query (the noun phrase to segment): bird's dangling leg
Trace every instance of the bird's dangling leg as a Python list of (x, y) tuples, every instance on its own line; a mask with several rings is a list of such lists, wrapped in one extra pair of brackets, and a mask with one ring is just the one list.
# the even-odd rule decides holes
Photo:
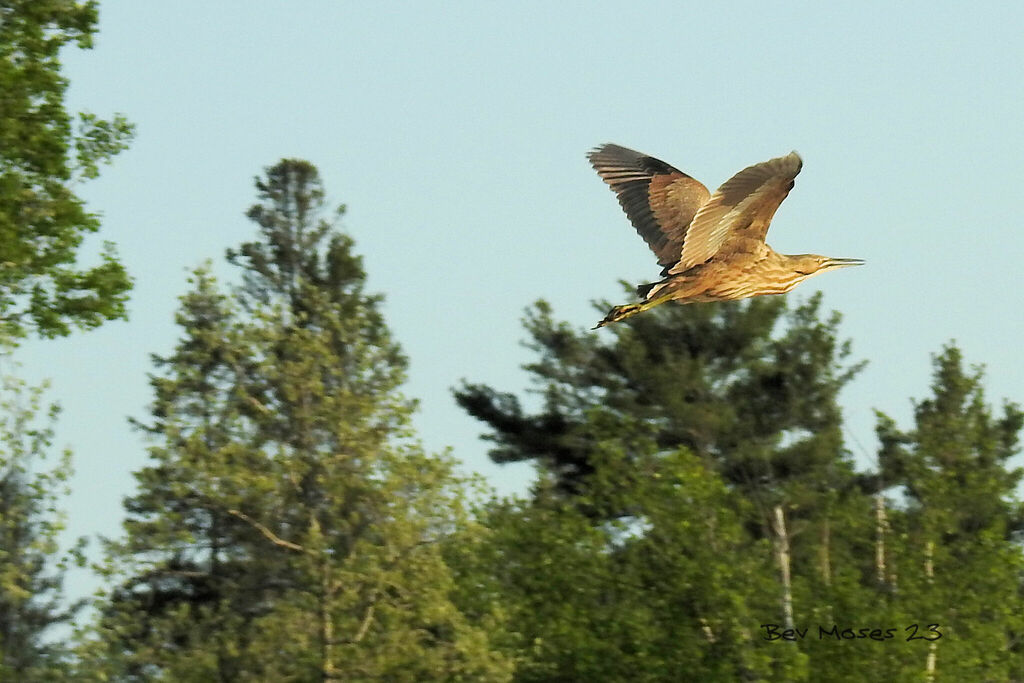
[(671, 295), (664, 295), (653, 299), (649, 299), (638, 303), (621, 305), (613, 307), (605, 317), (593, 329), (597, 329), (612, 323), (618, 322), (649, 309), (671, 299)]
[(608, 314), (592, 329), (597, 329), (611, 323), (617, 322), (637, 314), (644, 310), (643, 303), (636, 303), (616, 306), (610, 310)]

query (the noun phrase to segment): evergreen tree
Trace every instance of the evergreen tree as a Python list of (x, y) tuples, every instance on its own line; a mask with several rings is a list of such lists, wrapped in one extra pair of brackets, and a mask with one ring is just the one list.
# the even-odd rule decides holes
[[(538, 414), (526, 414), (518, 397), (483, 385), (465, 384), (454, 392), (460, 405), (491, 428), (488, 438), (497, 443), (490, 456), (497, 462), (535, 460), (556, 476), (560, 489), (570, 494), (583, 493), (594, 466), (590, 461), (596, 442), (585, 434), (585, 413), (594, 407), (647, 425), (659, 449), (684, 447), (711, 463), (728, 484), (737, 486), (758, 503), (766, 529), (768, 512), (775, 504), (806, 505), (801, 487), (844, 489), (852, 485), (852, 471), (842, 451), (840, 413), (836, 396), (862, 365), (847, 365), (850, 344), (837, 341), (838, 314), (820, 320), (820, 295), (789, 311), (784, 298), (760, 298), (745, 302), (698, 306), (665, 307), (599, 333), (581, 332), (553, 319), (549, 305), (540, 300), (526, 313), (525, 324), (537, 359), (526, 366), (542, 405)], [(635, 462), (639, 471), (654, 465)]]
[(981, 369), (965, 370), (960, 350), (951, 344), (935, 357), (932, 396), (914, 404), (915, 428), (904, 433), (891, 419), (879, 412), (881, 482), (892, 490), (892, 549), (886, 581), (891, 585), (893, 607), (903, 612), (907, 624), (918, 624), (915, 657), (900, 668), (908, 678), (938, 671), (955, 680), (1015, 680), (1024, 678), (1024, 561), (1019, 540), (1024, 527), (1024, 509), (1014, 494), (1024, 471), (1010, 462), (1019, 452), (1018, 441), (1024, 414), (1017, 405), (1006, 403), (998, 415), (985, 403)]
[[(54, 639), (52, 627), (69, 624), (79, 605), (66, 605), (62, 588), (69, 561), (81, 559), (81, 542), (66, 556), (60, 558), (59, 537), (65, 526), (65, 519), (58, 506), (59, 498), (67, 493), (67, 481), (71, 474), (70, 452), (65, 450), (50, 469), (43, 462), (52, 455), (53, 426), (58, 412), (57, 405), (44, 406), (42, 402), (44, 387), (30, 388), (12, 375), (5, 373), (2, 378), (0, 405), (0, 680), (35, 681), (55, 680), (67, 672), (66, 649)], [(0, 361), (9, 362), (9, 353), (5, 352)]]
[(90, 49), (97, 22), (96, 3), (65, 0), (0, 0), (0, 335), (18, 339), (33, 330), (45, 338), (68, 334), (72, 325), (90, 329), (109, 319), (123, 318), (130, 281), (111, 244), (106, 244), (100, 265), (87, 269), (75, 268), (75, 260), (84, 235), (98, 231), (99, 220), (72, 191), (75, 183), (98, 176), (98, 167), (126, 148), (134, 129), (121, 115), (105, 121), (88, 112), (77, 115), (77, 122), (63, 107), (68, 81), (60, 72), (59, 51), (72, 41), (80, 47)]
[(486, 632), (464, 619), (448, 596), (454, 585), (440, 548), (452, 533), (470, 527), (450, 458), (427, 456), (411, 438), (409, 416), (414, 404), (398, 392), (407, 362), (389, 334), (379, 310), (380, 297), (364, 293), (365, 274), (350, 239), (324, 218), (324, 195), (316, 168), (305, 161), (283, 160), (256, 182), (260, 200), (247, 214), (260, 228), (260, 239), (229, 253), (229, 261), (243, 270), (243, 284), (228, 298), (202, 270), (178, 317), (184, 333), (173, 356), (155, 359), (162, 372), (152, 380), (156, 397), (146, 429), (155, 440), (151, 465), (139, 473), (139, 493), (128, 501), (127, 540), (114, 552), (130, 576), (110, 598), (103, 623), (107, 643), (94, 656), (116, 663), (121, 677), (167, 680), (412, 680), (441, 679), (502, 680), (510, 669), (488, 646)]
[[(849, 363), (849, 344), (837, 341), (838, 315), (821, 318), (819, 295), (790, 310), (782, 297), (710, 306), (665, 307), (596, 335), (556, 322), (544, 301), (529, 310), (526, 324), (537, 360), (526, 366), (541, 402), (539, 413), (526, 414), (518, 397), (468, 383), (455, 392), (461, 405), (490, 426), (495, 461), (537, 460), (541, 479), (533, 501), (499, 518), (523, 538), (546, 538), (531, 521), (556, 500), (575, 510), (575, 524), (587, 527), (590, 544), (542, 550), (541, 555), (583, 555), (575, 565), (596, 568), (601, 589), (587, 596), (576, 590), (558, 600), (533, 585), (530, 590), (510, 588), (510, 599), (527, 601), (509, 617), (518, 632), (533, 633), (567, 658), (556, 666), (530, 642), (521, 643), (532, 664), (519, 669), (522, 680), (538, 680), (556, 670), (561, 677), (582, 676), (581, 671), (563, 668), (577, 651), (602, 653), (594, 660), (620, 662), (633, 680), (806, 680), (816, 671), (810, 645), (766, 643), (760, 624), (773, 623), (782, 629), (836, 619), (873, 604), (878, 592), (871, 578), (871, 497), (864, 491), (874, 480), (856, 474), (842, 444), (838, 393), (861, 366)], [(527, 571), (532, 580), (572, 586), (590, 585), (582, 576), (563, 577), (561, 565), (536, 563)], [(565, 625), (604, 612), (596, 621), (618, 614), (634, 625), (617, 633)], [(515, 567), (525, 540), (504, 549), (497, 565)], [(547, 624), (576, 640), (552, 640)], [(561, 613), (547, 618), (543, 605), (552, 602)], [(708, 526), (722, 531), (721, 539), (699, 533)], [(620, 579), (633, 587), (631, 592), (610, 588)], [(624, 538), (608, 537), (609, 529), (629, 529)], [(826, 642), (817, 661), (832, 657)], [(595, 668), (582, 677), (602, 681)], [(640, 643), (625, 635), (644, 633)], [(544, 673), (529, 677), (533, 664)], [(602, 570), (614, 580), (602, 583)]]
[(257, 494), (242, 488), (234, 477), (242, 467), (266, 473), (263, 456), (236, 443), (248, 430), (244, 372), (256, 372), (248, 357), (252, 349), (243, 327), (233, 320), (238, 308), (219, 288), (206, 268), (199, 268), (192, 279), (193, 290), (184, 296), (176, 319), (184, 334), (171, 356), (152, 358), (160, 373), (153, 376), (152, 424), (133, 423), (152, 437), (151, 465), (136, 473), (138, 492), (126, 500), (125, 541), (109, 546), (113, 562), (105, 570), (110, 580), (123, 580), (104, 606), (103, 632), (107, 647), (93, 653), (103, 677), (113, 671), (128, 679), (147, 679), (158, 674), (184, 679), (236, 680), (246, 668), (256, 631), (255, 620), (269, 611), (280, 580), (275, 575), (274, 556), (263, 554), (260, 562), (253, 562), (252, 546), (259, 543), (259, 533), (232, 515), (218, 499), (225, 494), (244, 499)]

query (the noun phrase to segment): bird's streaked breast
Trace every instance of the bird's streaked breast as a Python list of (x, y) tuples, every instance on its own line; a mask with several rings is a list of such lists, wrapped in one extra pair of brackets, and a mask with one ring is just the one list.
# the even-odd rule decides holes
[(708, 290), (707, 294), (730, 300), (763, 295), (782, 294), (788, 292), (805, 279), (807, 275), (763, 263), (758, 267), (735, 273), (729, 278), (725, 278)]

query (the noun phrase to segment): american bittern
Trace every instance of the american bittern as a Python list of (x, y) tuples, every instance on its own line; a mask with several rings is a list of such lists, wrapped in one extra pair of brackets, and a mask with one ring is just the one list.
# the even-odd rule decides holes
[(664, 279), (637, 287), (640, 303), (615, 306), (595, 328), (622, 320), (667, 301), (687, 303), (733, 300), (762, 295), (786, 293), (808, 277), (833, 269), (864, 263), (860, 259), (834, 258), (812, 254), (788, 255), (776, 253), (764, 240), (774, 214), (791, 189), (803, 163), (796, 152), (745, 168), (726, 182), (712, 195), (702, 183), (660, 160), (614, 144), (605, 144), (588, 153), (589, 161), (604, 181), (611, 187), (632, 224), (658, 257)]

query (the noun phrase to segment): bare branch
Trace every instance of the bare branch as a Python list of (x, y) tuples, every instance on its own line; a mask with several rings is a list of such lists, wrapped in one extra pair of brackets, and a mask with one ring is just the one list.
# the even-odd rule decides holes
[(237, 509), (228, 509), (228, 513), (246, 522), (262, 533), (266, 538), (276, 545), (291, 550), (298, 552), (305, 552), (305, 548), (302, 546), (283, 539), (279, 537), (268, 528)]
[(367, 635), (369, 628), (372, 624), (376, 605), (381, 595), (381, 591), (376, 588), (372, 590), (367, 602), (366, 610), (355, 635), (350, 638), (341, 638), (333, 640), (332, 644), (336, 645), (341, 644), (358, 644)]
[(376, 596), (375, 596), (368, 606), (361, 624), (357, 632), (351, 641), (354, 643), (359, 643), (365, 636), (372, 621), (375, 608)]

